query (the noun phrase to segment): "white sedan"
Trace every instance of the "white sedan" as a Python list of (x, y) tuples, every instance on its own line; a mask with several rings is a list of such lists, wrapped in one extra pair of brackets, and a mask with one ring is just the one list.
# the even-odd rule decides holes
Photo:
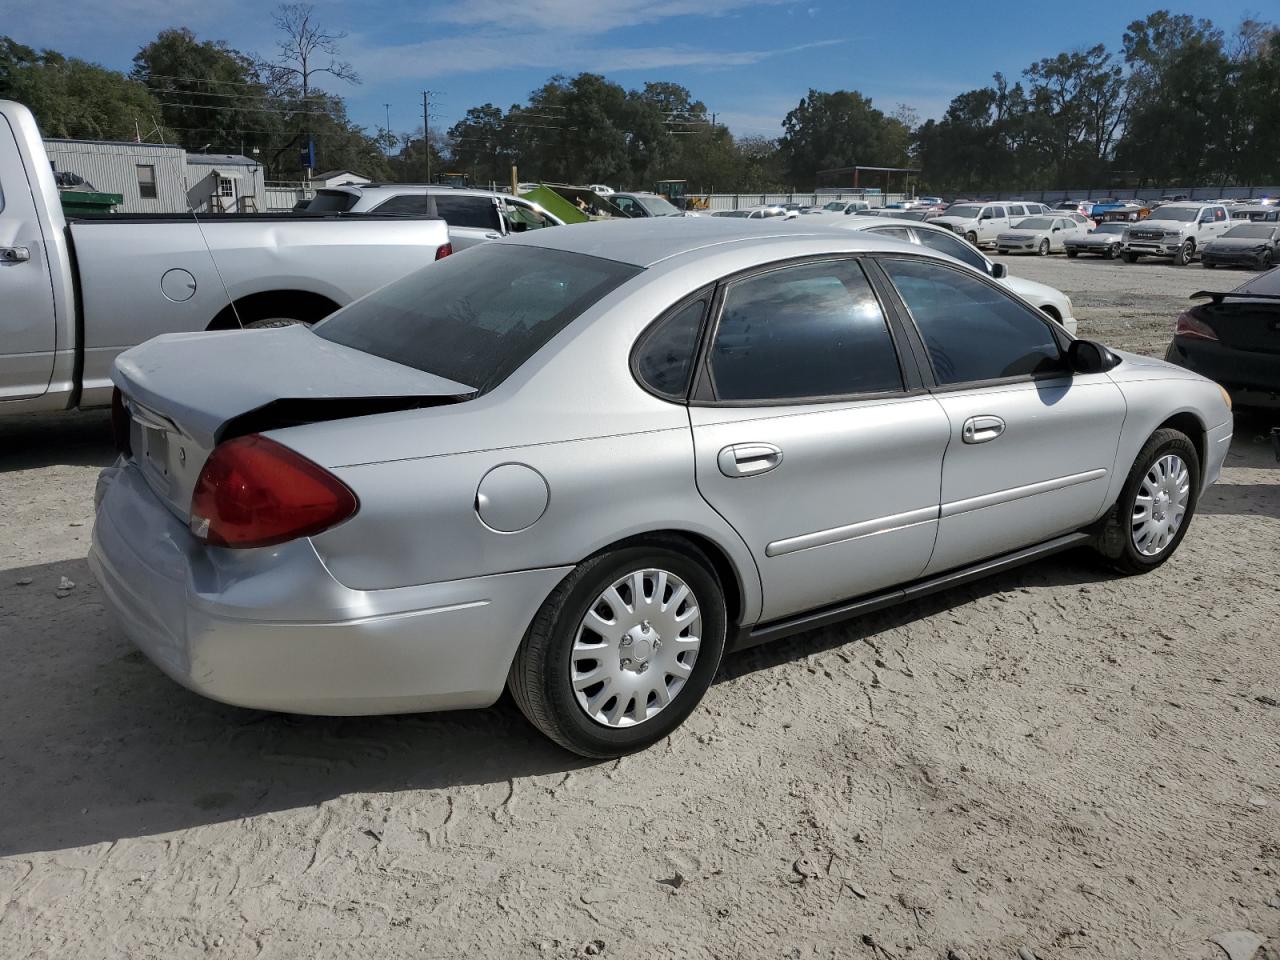
[(1068, 216), (1037, 216), (1022, 219), (1013, 224), (1011, 229), (999, 233), (996, 240), (997, 251), (1002, 254), (1013, 253), (1034, 253), (1041, 256), (1064, 251), (1066, 241), (1083, 236), (1089, 231), (1079, 220)]

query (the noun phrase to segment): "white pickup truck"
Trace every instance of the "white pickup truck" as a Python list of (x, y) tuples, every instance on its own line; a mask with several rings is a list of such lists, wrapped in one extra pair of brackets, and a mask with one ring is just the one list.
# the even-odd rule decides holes
[(33, 115), (20, 104), (0, 99), (0, 414), (107, 405), (111, 397), (110, 367), (118, 353), (160, 334), (274, 325), (282, 321), (313, 322), (370, 291), (452, 251), (444, 220), (370, 216), (258, 215), (129, 215), (67, 220), (62, 211), (54, 175)]

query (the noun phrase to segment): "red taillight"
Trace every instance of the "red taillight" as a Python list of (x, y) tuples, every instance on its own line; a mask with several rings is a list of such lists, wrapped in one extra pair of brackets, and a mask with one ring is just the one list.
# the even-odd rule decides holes
[(1185, 338), (1212, 341), (1218, 341), (1219, 337), (1213, 329), (1208, 324), (1194, 316), (1189, 312), (1184, 312), (1177, 319), (1175, 329), (1175, 336), (1180, 336)]
[(447, 243), (436, 248), (435, 260), (439, 260), (451, 255), (453, 253), (453, 249), (451, 243)]
[(111, 409), (111, 423), (114, 443), (118, 452), (126, 456), (131, 456), (131, 416), (124, 403), (122, 391), (116, 386), (112, 392)]
[(207, 461), (198, 479), (192, 498), (190, 525), (193, 534), (211, 545), (238, 548), (263, 547), (318, 533), (352, 516), (360, 506), (354, 493), (334, 475), (288, 448), (259, 434), (236, 438), (219, 445)]

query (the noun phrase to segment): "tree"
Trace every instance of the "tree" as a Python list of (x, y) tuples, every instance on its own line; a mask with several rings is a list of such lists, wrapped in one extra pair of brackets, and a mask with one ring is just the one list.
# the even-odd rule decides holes
[(166, 139), (170, 136), (161, 126), (161, 107), (144, 86), (115, 71), (75, 58), (66, 58), (52, 50), (37, 52), (4, 36), (0, 41), (0, 96), (17, 100), (31, 109), (45, 136), (63, 138), (109, 139), (135, 140), (141, 134)]
[(783, 122), (784, 134), (779, 143), (787, 175), (794, 184), (812, 186), (817, 170), (857, 165), (872, 166), (903, 166), (907, 163), (910, 134), (903, 122), (889, 117), (874, 107), (870, 99), (855, 91), (820, 92), (812, 89), (788, 115)]
[(347, 36), (346, 32), (330, 33), (321, 26), (311, 3), (279, 3), (272, 17), (276, 28), (285, 36), (277, 42), (277, 58), (264, 65), (268, 74), (278, 82), (297, 87), (304, 102), (309, 100), (313, 77), (322, 73), (353, 84), (358, 84), (362, 81), (349, 63), (338, 59), (339, 49), (338, 42)]

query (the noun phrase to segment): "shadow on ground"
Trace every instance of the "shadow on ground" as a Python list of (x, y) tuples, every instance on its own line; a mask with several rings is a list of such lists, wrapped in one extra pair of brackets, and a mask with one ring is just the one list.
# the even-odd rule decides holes
[(0, 417), (0, 472), (24, 470), (56, 465), (87, 466), (107, 466), (117, 457), (112, 436), (109, 410)]

